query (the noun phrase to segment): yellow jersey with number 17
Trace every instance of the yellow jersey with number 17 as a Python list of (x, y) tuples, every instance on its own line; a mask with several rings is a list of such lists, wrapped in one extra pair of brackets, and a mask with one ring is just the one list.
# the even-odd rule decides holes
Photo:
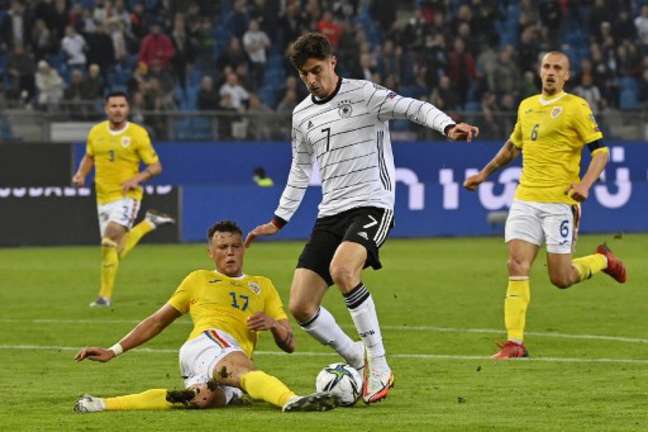
[[(574, 200), (565, 194), (570, 185), (580, 181), (580, 165), (582, 148), (589, 143), (599, 140), (603, 137), (587, 101), (575, 95), (563, 92), (547, 100), (540, 94), (525, 99), (519, 104), (517, 122), (509, 139), (523, 153), (522, 172), (519, 185), (515, 194), (515, 199), (528, 201), (576, 204)], [(608, 151), (606, 147), (601, 147), (592, 152)]]
[(148, 165), (159, 161), (146, 129), (134, 123), (128, 122), (122, 130), (114, 131), (109, 128), (109, 121), (105, 121), (93, 126), (87, 138), (86, 153), (93, 157), (95, 165), (95, 185), (98, 204), (104, 204), (121, 199), (125, 197), (130, 197), (138, 200), (142, 200), (143, 188), (139, 187), (124, 194), (122, 188), (123, 183), (136, 175), (139, 171), (141, 162)]
[(189, 274), (180, 285), (167, 303), (183, 314), (189, 313), (193, 322), (194, 327), (187, 340), (193, 339), (206, 330), (213, 328), (225, 331), (235, 338), (250, 359), (257, 342), (257, 332), (247, 329), (247, 319), (258, 312), (262, 312), (277, 321), (287, 319), (280, 297), (269, 278), (244, 275), (237, 278), (229, 277), (216, 271), (198, 270)]

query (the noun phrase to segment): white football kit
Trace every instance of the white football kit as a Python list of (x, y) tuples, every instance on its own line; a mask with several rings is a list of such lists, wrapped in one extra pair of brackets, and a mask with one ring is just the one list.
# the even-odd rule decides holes
[(292, 119), (292, 146), (293, 158), (287, 184), (274, 215), (288, 222), (301, 202), (309, 182), (314, 162), (318, 163), (322, 185), (322, 198), (319, 208), (318, 218), (334, 215), (353, 208), (364, 207), (374, 207), (392, 210), (394, 206), (395, 170), (389, 131), (388, 120), (406, 119), (436, 130), (443, 134), (446, 127), (456, 124), (451, 118), (429, 103), (399, 95), (370, 81), (340, 78), (337, 88), (331, 96), (321, 100), (309, 95), (294, 109)]

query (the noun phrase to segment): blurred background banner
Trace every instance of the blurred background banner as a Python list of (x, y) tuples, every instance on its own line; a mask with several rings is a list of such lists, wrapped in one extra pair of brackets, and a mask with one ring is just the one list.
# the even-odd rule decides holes
[(71, 144), (61, 144), (53, 145), (46, 143), (23, 144), (18, 145), (0, 145), (0, 187), (17, 186), (63, 185), (69, 183), (72, 175), (72, 162)]
[[(437, 183), (422, 183), (416, 191), (412, 192), (412, 187), (397, 183), (395, 212), (395, 226), (390, 236), (395, 237), (478, 236), (503, 234), (503, 221), (511, 199), (507, 194), (495, 199), (489, 193), (483, 194), (467, 192), (458, 186), (444, 186)], [(183, 187), (181, 241), (201, 241), (205, 239), (206, 227), (219, 219), (235, 219), (246, 232), (269, 219), (277, 204), (281, 191), (281, 187), (263, 189), (255, 186), (220, 186), (191, 185)], [(627, 186), (609, 188), (604, 185), (595, 186), (592, 196), (583, 206), (583, 217), (581, 233), (600, 233), (641, 232), (648, 230), (648, 183), (632, 183), (630, 196), (621, 207), (613, 207), (598, 198), (612, 196)], [(291, 221), (274, 239), (307, 239), (312, 229), (320, 197), (318, 189), (312, 186), (308, 191), (301, 206)], [(498, 210), (486, 208), (485, 204), (502, 202)], [(498, 187), (503, 191), (506, 187)]]
[[(463, 190), (462, 184), (467, 175), (483, 166), (501, 145), (501, 141), (483, 141), (474, 143), (394, 143), (394, 150), (397, 172), (396, 225), (391, 234), (396, 237), (486, 235), (497, 235), (503, 232), (502, 220), (510, 205), (520, 172), (519, 160), (497, 173), (474, 194)], [(284, 142), (188, 143), (169, 142), (156, 145), (164, 166), (164, 173), (151, 184), (173, 184), (182, 190), (178, 212), (168, 210), (173, 214), (181, 215), (179, 241), (202, 241), (207, 227), (216, 220), (226, 218), (237, 220), (246, 231), (270, 218), (277, 204), (289, 170), (291, 155), (290, 145)], [(606, 141), (610, 148), (610, 159), (603, 179), (592, 188), (590, 197), (583, 206), (582, 232), (635, 232), (648, 230), (648, 147), (639, 142), (627, 141)], [(277, 237), (285, 239), (303, 239), (309, 236), (321, 197), (316, 174), (303, 203), (292, 221)], [(252, 180), (253, 169), (262, 166), (275, 185), (269, 188), (258, 187)], [(84, 146), (74, 146), (75, 167), (84, 151)], [(584, 150), (583, 170), (589, 162), (588, 150)], [(25, 219), (14, 209), (13, 217), (21, 223)], [(69, 242), (79, 242), (74, 237), (68, 236)], [(92, 216), (90, 220), (94, 227), (96, 217)]]
[[(291, 162), (291, 145), (286, 141), (249, 141), (243, 142), (168, 142), (154, 143), (163, 165), (163, 174), (153, 179), (151, 184), (172, 184), (177, 185), (200, 184), (252, 184), (253, 169), (262, 166), (277, 186), (283, 187), (287, 178)], [(392, 143), (396, 167), (402, 169), (402, 176), (407, 177), (406, 170), (413, 170), (419, 181), (444, 183), (451, 169), (455, 181), (464, 180), (465, 169), (479, 169), (489, 161), (505, 140), (478, 141), (473, 143), (428, 141), (418, 142), (399, 141)], [(648, 149), (643, 141), (606, 140), (605, 144), (610, 148), (610, 160), (606, 168), (606, 177), (615, 180), (618, 168), (624, 168), (632, 181), (647, 181), (648, 172)], [(74, 148), (74, 167), (78, 165), (85, 152), (85, 145), (77, 144)], [(590, 162), (589, 152), (586, 148), (583, 152), (582, 175)], [(503, 171), (520, 166), (521, 158), (517, 158)], [(494, 178), (501, 176), (501, 172), (494, 174)]]
[[(152, 242), (203, 241), (206, 227), (218, 219), (236, 219), (246, 231), (269, 219), (276, 207), (288, 174), (291, 160), (291, 148), (287, 142), (241, 142), (207, 143), (166, 142), (155, 145), (164, 164), (164, 173), (147, 186), (140, 217), (151, 207), (181, 218), (178, 228), (156, 232), (144, 240)], [(509, 208), (520, 173), (519, 160), (497, 173), (474, 194), (462, 189), (464, 179), (487, 162), (502, 144), (498, 141), (481, 141), (476, 143), (400, 142), (394, 144), (397, 190), (395, 227), (392, 232), (393, 237), (412, 237), (498, 235), (503, 232), (503, 221)], [(78, 190), (68, 186), (71, 173), (86, 150), (83, 145), (20, 144), (0, 146), (0, 245), (94, 244), (99, 241), (94, 193), (88, 188)], [(608, 141), (610, 157), (603, 179), (592, 187), (590, 198), (583, 205), (582, 232), (633, 232), (648, 231), (648, 147), (632, 141)], [(310, 234), (321, 196), (316, 169), (309, 189), (299, 210), (291, 222), (277, 237), (283, 239), (305, 239)], [(274, 182), (273, 187), (259, 187), (253, 180), (253, 171), (261, 166)], [(583, 170), (589, 162), (588, 150), (584, 150)]]
[[(69, 186), (0, 186), (0, 246), (64, 245), (73, 244), (99, 244), (100, 240), (97, 215), (96, 200), (93, 189), (87, 188), (76, 189)], [(179, 189), (171, 186), (146, 186), (140, 214), (141, 218), (150, 207), (170, 214), (179, 215)], [(143, 239), (143, 243), (171, 243), (180, 241), (177, 227), (154, 231)]]

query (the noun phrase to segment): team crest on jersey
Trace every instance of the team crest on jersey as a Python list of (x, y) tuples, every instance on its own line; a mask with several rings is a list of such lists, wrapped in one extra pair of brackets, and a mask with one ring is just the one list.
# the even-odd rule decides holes
[(562, 107), (554, 107), (551, 112), (551, 117), (554, 118), (554, 119), (559, 117), (563, 110)]
[(342, 100), (342, 101), (338, 103), (338, 112), (341, 118), (349, 118), (352, 114), (353, 110), (352, 105), (350, 100)]
[(130, 146), (131, 142), (131, 138), (125, 136), (121, 138), (121, 144), (123, 148), (127, 148)]
[(261, 288), (258, 283), (254, 282), (249, 282), (248, 285), (249, 289), (255, 294), (257, 295), (260, 294), (261, 290)]

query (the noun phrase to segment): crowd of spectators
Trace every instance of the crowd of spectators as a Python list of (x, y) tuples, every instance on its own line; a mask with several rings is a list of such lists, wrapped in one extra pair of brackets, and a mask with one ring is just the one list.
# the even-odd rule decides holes
[[(231, 137), (247, 112), (257, 115), (270, 112), (289, 113), (306, 93), (284, 56), (289, 43), (305, 31), (321, 31), (331, 40), (339, 60), (339, 73), (345, 77), (371, 79), (402, 94), (428, 100), (450, 113), (478, 112), (486, 118), (502, 118), (489, 123), (487, 134), (505, 135), (513, 122), (518, 101), (538, 91), (537, 69), (539, 54), (550, 49), (561, 49), (569, 54), (573, 66), (569, 90), (587, 99), (595, 112), (648, 106), (648, 5), (639, 0), (412, 0), (403, 2), (370, 0), (199, 0), (181, 2), (165, 0), (0, 0), (0, 104), (46, 110), (59, 110), (83, 117), (96, 112), (107, 89), (127, 89), (131, 96), (134, 116), (141, 120), (151, 111), (221, 111), (231, 113), (230, 120), (216, 126), (218, 136)], [(256, 137), (271, 136), (270, 127), (253, 127)], [(153, 129), (165, 128), (161, 120)]]

